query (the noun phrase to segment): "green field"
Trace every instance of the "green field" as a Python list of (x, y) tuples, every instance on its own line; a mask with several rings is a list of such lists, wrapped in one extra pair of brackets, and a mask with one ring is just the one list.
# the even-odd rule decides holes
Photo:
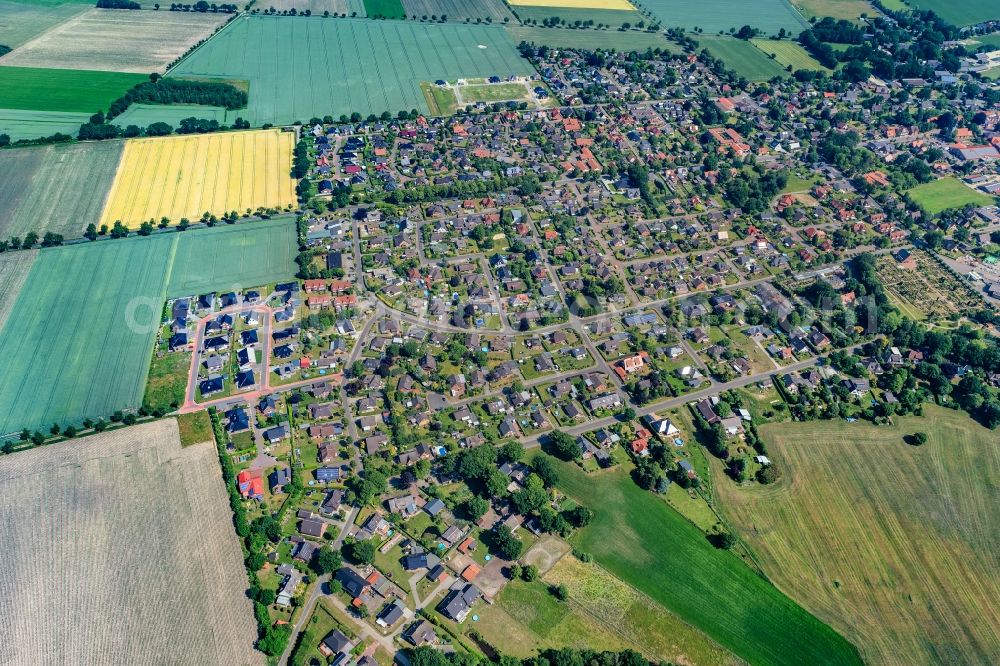
[(457, 108), (457, 100), (454, 89), (437, 85), (431, 82), (422, 82), (420, 86), (425, 98), (430, 114), (436, 116), (446, 116), (453, 115)]
[(943, 19), (957, 26), (971, 25), (989, 20), (995, 20), (1000, 19), (1000, 4), (995, 0), (965, 0), (958, 2), (951, 0), (904, 0), (910, 8), (933, 11)]
[(199, 105), (171, 105), (133, 104), (122, 114), (114, 118), (113, 124), (122, 127), (133, 125), (143, 128), (157, 122), (164, 122), (176, 128), (180, 125), (180, 121), (192, 117), (208, 120), (215, 120), (222, 124), (231, 124), (236, 118), (240, 117), (241, 111), (229, 111), (225, 108)]
[[(295, 243), (295, 221), (287, 217), (282, 220), (100, 242), (41, 250), (0, 335), (0, 392), (0, 434), (16, 432), (23, 428), (47, 430), (50, 423), (78, 424), (85, 418), (107, 417), (115, 410), (137, 408), (143, 397), (153, 345), (165, 296), (183, 293), (189, 287), (217, 290), (254, 285), (292, 277), (296, 268), (286, 249)], [(277, 266), (281, 257), (289, 257), (285, 266)]]
[(863, 15), (873, 17), (879, 14), (867, 0), (793, 0), (794, 5), (807, 17), (824, 17), (828, 16), (837, 19), (856, 20)]
[(651, 33), (632, 31), (553, 28), (538, 28), (519, 26), (511, 26), (506, 29), (516, 44), (523, 41), (555, 48), (585, 48), (589, 50), (599, 49), (621, 51), (641, 51), (658, 48), (671, 51), (677, 51), (676, 45), (668, 41), (662, 33)]
[(364, 0), (364, 9), (367, 17), (374, 18), (399, 19), (405, 18), (405, 11), (400, 0)]
[(34, 111), (19, 109), (0, 109), (0, 134), (8, 134), (13, 142), (22, 139), (32, 139), (51, 136), (58, 133), (75, 136), (81, 125), (87, 122), (91, 114), (75, 112)]
[[(645, 19), (643, 15), (636, 11), (533, 6), (512, 6), (511, 10), (524, 22), (534, 21), (540, 24), (545, 20), (557, 17), (566, 25), (573, 25), (578, 22), (583, 23), (591, 21), (591, 27), (605, 26), (616, 30), (625, 23), (633, 25)], [(585, 43), (579, 43), (575, 47), (585, 49), (591, 48)]]
[(788, 32), (796, 35), (810, 26), (799, 12), (786, 0), (757, 0), (753, 3), (742, 0), (643, 0), (637, 4), (661, 20), (664, 26), (682, 27), (688, 30), (699, 28), (707, 34), (712, 34), (749, 25), (760, 30), (766, 35), (776, 35), (782, 27)]
[(0, 0), (0, 43), (13, 48), (27, 42), (51, 27), (85, 11), (92, 3), (81, 4), (73, 3), (29, 3)]
[(830, 71), (825, 68), (808, 53), (802, 46), (795, 42), (787, 40), (752, 39), (751, 43), (767, 55), (773, 54), (780, 65), (785, 67), (790, 65), (793, 70), (811, 70)]
[(170, 279), (166, 289), (168, 297), (192, 295), (215, 289), (242, 289), (272, 283), (289, 278), (295, 274), (295, 261), (298, 251), (294, 217), (286, 215), (272, 220), (239, 225), (226, 225), (207, 230), (199, 230), (187, 238), (184, 231), (175, 251)]
[(988, 205), (994, 202), (993, 198), (985, 194), (974, 190), (955, 178), (947, 177), (913, 187), (907, 193), (914, 201), (932, 215), (936, 215), (949, 208), (959, 208), (969, 204), (980, 206)]
[(731, 37), (708, 37), (698, 36), (698, 40), (700, 48), (705, 48), (715, 57), (723, 60), (727, 68), (734, 70), (737, 74), (753, 81), (765, 81), (777, 76), (789, 75), (777, 61), (771, 59), (749, 42)]
[(522, 59), (502, 27), (345, 19), (333, 20), (253, 16), (235, 21), (173, 70), (174, 74), (242, 78), (250, 81), (249, 121), (254, 124), (307, 121), (313, 116), (381, 113), (415, 109), (428, 114), (429, 110), (419, 85), (423, 81), (534, 73), (529, 63)]
[(640, 590), (750, 663), (783, 664), (860, 664), (855, 647), (756, 574), (731, 553), (714, 548), (700, 531), (657, 497), (635, 485), (625, 469), (587, 475), (575, 465), (564, 464), (559, 467), (560, 487), (595, 511), (594, 521), (571, 538), (576, 547), (592, 554), (596, 562), (627, 583)]
[(47, 111), (93, 113), (107, 109), (112, 101), (120, 96), (131, 87), (149, 79), (144, 75), (109, 72), (11, 67), (0, 67), (0, 109), (17, 109)]
[(988, 46), (994, 49), (1000, 49), (1000, 33), (993, 33), (986, 35), (978, 35), (971, 39), (975, 42)]
[[(721, 475), (716, 489), (721, 506), (756, 553), (766, 573), (782, 588), (857, 644), (867, 662), (897, 666), (913, 664), (986, 664), (1000, 661), (1000, 563), (996, 551), (996, 537), (1000, 530), (1000, 453), (996, 435), (959, 412), (926, 405), (924, 417), (897, 417), (895, 425), (848, 424), (837, 420), (763, 426), (761, 433), (773, 459), (784, 471), (782, 480), (771, 486), (737, 486)], [(903, 435), (926, 431), (929, 441), (919, 448), (904, 443)]]
[(63, 235), (67, 239), (80, 238), (89, 223), (97, 224), (121, 157), (123, 143), (119, 141), (107, 141), (20, 148), (0, 152), (0, 172), (7, 174), (0, 181), (0, 238), (23, 237), (31, 230), (41, 236), (49, 231)]

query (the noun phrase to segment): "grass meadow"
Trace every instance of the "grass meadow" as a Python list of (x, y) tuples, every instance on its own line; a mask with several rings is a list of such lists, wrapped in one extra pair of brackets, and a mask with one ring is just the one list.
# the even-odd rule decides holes
[(381, 113), (415, 109), (428, 114), (429, 110), (419, 84), (424, 81), (531, 74), (534, 70), (517, 52), (515, 45), (501, 26), (482, 26), (451, 23), (439, 24), (412, 22), (254, 16), (238, 19), (176, 67), (171, 74), (234, 78), (250, 80), (250, 99), (247, 119), (254, 124), (304, 122), (315, 116)]
[(120, 96), (131, 87), (148, 79), (145, 75), (95, 71), (31, 68), (0, 66), (0, 109), (90, 113), (108, 109), (112, 101)]
[(170, 663), (187, 666), (210, 663), (264, 666), (264, 657), (252, 647), (257, 636), (240, 549), (219, 468), (215, 446), (181, 447), (176, 422), (168, 419), (24, 451), (6, 459), (0, 470), (0, 490), (7, 499), (0, 533), (5, 544), (5, 575), (0, 583), (0, 614), (4, 619), (5, 639), (0, 646), (0, 663), (52, 664), (147, 663), (152, 655), (170, 655)]
[(772, 60), (764, 53), (749, 42), (731, 37), (712, 37), (698, 36), (699, 46), (705, 48), (714, 56), (722, 60), (728, 68), (732, 69), (739, 75), (753, 81), (767, 81), (776, 76), (787, 76), (788, 72), (776, 60)]
[(805, 17), (824, 17), (828, 16), (836, 19), (857, 20), (863, 15), (873, 17), (879, 15), (876, 9), (866, 0), (793, 0), (793, 3)]
[(957, 26), (971, 25), (989, 20), (995, 20), (1000, 19), (1000, 5), (994, 0), (965, 0), (958, 2), (951, 0), (904, 0), (911, 9), (929, 10), (933, 11), (944, 20)]
[[(919, 663), (997, 663), (1000, 658), (1000, 559), (996, 551), (996, 536), (1000, 531), (1000, 455), (995, 434), (958, 412), (927, 405), (924, 417), (902, 417), (892, 427), (827, 421), (763, 426), (761, 433), (774, 459), (786, 472), (776, 485), (739, 487), (725, 479), (716, 486), (720, 504), (774, 582), (857, 644), (867, 662), (898, 666)], [(920, 448), (905, 444), (902, 436), (918, 431), (927, 432), (929, 442)]]
[(7, 238), (14, 236), (22, 238), (31, 230), (41, 236), (50, 231), (69, 239), (81, 237), (88, 224), (98, 222), (121, 158), (123, 144), (120, 140), (12, 149), (0, 152), (0, 169), (7, 175), (0, 180), (0, 237)]
[(734, 554), (714, 548), (703, 533), (656, 496), (639, 488), (624, 469), (587, 474), (574, 465), (564, 464), (559, 467), (560, 488), (595, 511), (593, 522), (570, 538), (576, 548), (592, 554), (594, 561), (628, 584), (642, 592), (749, 663), (788, 664), (814, 663), (835, 664), (860, 664), (857, 650), (827, 625), (818, 620), (745, 565)]
[(824, 67), (817, 61), (797, 42), (786, 40), (752, 39), (751, 43), (767, 55), (774, 55), (778, 63), (783, 67), (791, 66), (793, 70), (803, 70), (830, 71)]
[(5, 327), (0, 332), (0, 384), (0, 435), (15, 433), (23, 428), (47, 430), (52, 423), (79, 425), (84, 418), (108, 417), (114, 411), (138, 408), (144, 395), (152, 350), (165, 298), (205, 291), (254, 286), (292, 277), (295, 270), (295, 227), (292, 218), (246, 224), (41, 249), (18, 296)]
[(959, 208), (969, 204), (980, 206), (988, 205), (993, 203), (993, 198), (981, 192), (974, 190), (955, 178), (951, 177), (945, 177), (931, 182), (918, 185), (907, 192), (910, 197), (930, 214), (935, 215), (949, 208)]
[(296, 204), (295, 181), (291, 176), (292, 156), (295, 140), (294, 133), (273, 129), (244, 132), (144, 138), (126, 141), (120, 165), (100, 220), (111, 227), (118, 220), (133, 228), (150, 219), (158, 222), (164, 216), (176, 225), (183, 217), (195, 222), (206, 212), (218, 215), (234, 210), (242, 214), (248, 210), (281, 209)]

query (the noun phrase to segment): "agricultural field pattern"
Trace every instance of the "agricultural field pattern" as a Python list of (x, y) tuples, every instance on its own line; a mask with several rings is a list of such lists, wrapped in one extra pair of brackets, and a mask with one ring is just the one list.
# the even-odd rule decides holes
[(457, 666), (983, 666), (1000, 664), (1000, 8), (998, 0), (277, 0), (228, 3), (133, 0), (0, 0), (0, 539), (6, 548), (0, 590), (0, 665)]

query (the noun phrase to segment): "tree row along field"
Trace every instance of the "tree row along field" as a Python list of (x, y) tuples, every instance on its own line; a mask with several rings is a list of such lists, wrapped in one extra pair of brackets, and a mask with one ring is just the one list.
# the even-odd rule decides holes
[(294, 276), (295, 219), (287, 217), (277, 220), (52, 248), (40, 251), (0, 334), (0, 384), (0, 435), (14, 434), (23, 428), (46, 429), (53, 423), (78, 425), (85, 418), (106, 417), (118, 410), (138, 408), (143, 394), (151, 354), (165, 296), (264, 284)]
[(110, 227), (117, 221), (133, 228), (152, 218), (156, 223), (164, 216), (176, 224), (183, 218), (197, 220), (205, 211), (219, 215), (234, 210), (242, 214), (248, 209), (284, 207), (296, 204), (295, 182), (290, 173), (295, 134), (274, 129), (245, 132), (132, 139), (126, 142), (121, 162), (100, 221)]
[(315, 116), (381, 113), (415, 109), (429, 113), (419, 85), (423, 81), (497, 75), (529, 75), (535, 70), (522, 58), (502, 26), (488, 26), (337, 19), (250, 16), (233, 22), (170, 72), (177, 76), (193, 75), (236, 78), (250, 81), (250, 103), (246, 118), (253, 124), (304, 122)]
[(148, 663), (152, 655), (169, 656), (170, 664), (262, 665), (263, 657), (252, 649), (257, 634), (250, 602), (245, 596), (246, 578), (213, 445), (181, 447), (176, 422), (169, 419), (30, 450), (6, 461), (0, 470), (0, 490), (7, 499), (0, 533), (5, 545), (5, 574), (0, 581), (0, 616), (4, 617), (5, 639), (0, 645), (0, 664), (99, 664)]
[[(760, 433), (789, 471), (773, 486), (737, 487), (719, 471), (716, 489), (722, 508), (757, 555), (766, 574), (781, 588), (794, 592), (797, 600), (859, 645), (867, 662), (897, 666), (919, 663), (998, 663), (1000, 659), (1000, 563), (995, 540), (1000, 531), (1000, 458), (995, 435), (959, 412), (927, 405), (924, 417), (897, 417), (895, 425), (846, 424), (836, 421), (766, 425)], [(926, 431), (928, 443), (917, 448), (904, 442), (903, 436)]]

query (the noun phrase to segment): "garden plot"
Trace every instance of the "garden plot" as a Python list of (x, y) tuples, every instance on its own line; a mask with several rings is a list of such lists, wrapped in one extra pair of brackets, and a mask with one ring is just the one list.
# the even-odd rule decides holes
[(230, 17), (226, 14), (156, 11), (125, 11), (92, 9), (55, 27), (21, 46), (0, 60), (0, 64), (10, 66), (108, 71), (139, 73), (163, 72), (170, 63), (185, 53), (192, 45), (210, 36), (216, 28)]
[(526, 75), (534, 73), (529, 63), (520, 57), (512, 40), (501, 26), (489, 26), (365, 20), (251, 16), (235, 21), (172, 70), (173, 74), (250, 80), (250, 98), (247, 118), (252, 124), (306, 122), (314, 117), (391, 112), (414, 109), (430, 113), (420, 87), (420, 82), (475, 77)]
[(0, 645), (0, 664), (135, 664), (161, 660), (174, 664), (263, 664), (263, 657), (253, 649), (256, 632), (239, 543), (234, 532), (214, 447), (203, 445), (181, 448), (176, 423), (170, 419), (21, 452), (6, 459), (0, 469), (0, 492), (4, 498), (0, 531), (5, 547), (5, 574), (0, 580), (0, 617), (5, 618), (5, 639)]
[(982, 299), (963, 282), (923, 252), (913, 251), (912, 256), (916, 263), (915, 268), (906, 269), (890, 256), (879, 257), (878, 262), (880, 278), (899, 308), (908, 316), (914, 319), (928, 319), (932, 321), (941, 321), (957, 315), (961, 316), (982, 306)]

